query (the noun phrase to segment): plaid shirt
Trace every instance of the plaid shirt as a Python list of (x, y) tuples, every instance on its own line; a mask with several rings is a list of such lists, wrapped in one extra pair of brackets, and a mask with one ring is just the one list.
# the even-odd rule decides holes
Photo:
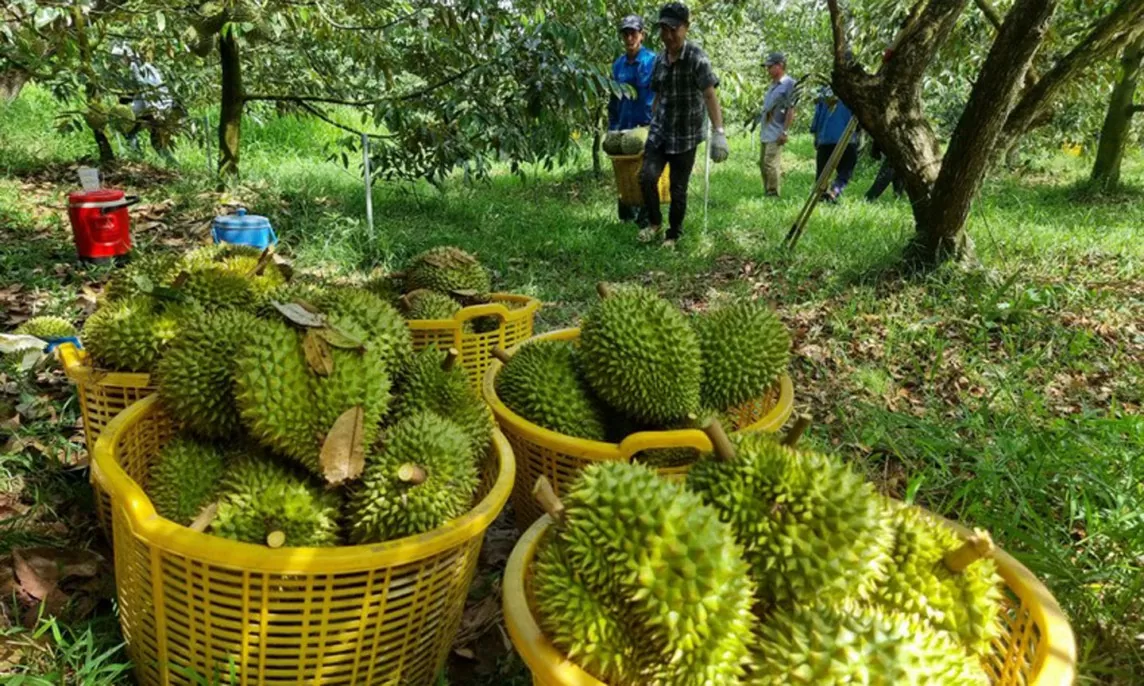
[(666, 50), (656, 56), (651, 85), (659, 100), (650, 125), (647, 146), (661, 146), (665, 154), (676, 154), (694, 149), (703, 140), (706, 109), (703, 92), (708, 86), (717, 87), (720, 81), (713, 71), (709, 59), (702, 49), (689, 42), (685, 42), (678, 59), (669, 65)]

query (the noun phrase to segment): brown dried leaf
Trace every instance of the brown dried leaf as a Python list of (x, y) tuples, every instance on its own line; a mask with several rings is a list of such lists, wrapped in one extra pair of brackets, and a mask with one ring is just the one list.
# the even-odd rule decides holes
[(303, 338), (303, 349), (308, 365), (314, 373), (320, 376), (329, 376), (334, 371), (334, 363), (329, 343), (320, 336), (318, 329), (311, 329)]
[(364, 466), (365, 447), (363, 434), (364, 426), (364, 414), (362, 406), (355, 406), (340, 415), (330, 430), (323, 444), (320, 455), (320, 465), (324, 476), (329, 484), (336, 484), (359, 477)]
[(38, 600), (42, 600), (50, 596), (57, 588), (61, 572), (55, 562), (34, 553), (34, 550), (13, 549), (12, 554), (14, 570), (21, 589), (30, 596)]
[(325, 325), (325, 317), (317, 313), (313, 313), (296, 303), (282, 303), (278, 301), (272, 301), (273, 306), (285, 317), (294, 324), (304, 327), (310, 328), (321, 327)]
[(313, 330), (332, 346), (337, 348), (346, 349), (362, 349), (364, 345), (363, 341), (341, 328), (333, 325)]

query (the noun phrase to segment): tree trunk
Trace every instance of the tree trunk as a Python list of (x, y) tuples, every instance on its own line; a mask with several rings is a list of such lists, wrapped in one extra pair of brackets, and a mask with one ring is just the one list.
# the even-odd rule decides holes
[(240, 131), (244, 104), (244, 96), (239, 48), (236, 38), (229, 30), (219, 35), (219, 48), (221, 68), (221, 104), (219, 126), (219, 176), (237, 175), (239, 170)]
[(7, 102), (12, 102), (18, 97), (23, 87), (30, 77), (29, 73), (23, 69), (17, 67), (7, 69), (0, 73), (0, 100)]
[(603, 125), (602, 108), (597, 110), (594, 120), (594, 132), (592, 146), (592, 156), (594, 177), (599, 180), (602, 174), (602, 163), (601, 159), (602, 139), (601, 130)]
[(1125, 49), (1121, 61), (1121, 72), (1112, 92), (1108, 109), (1101, 132), (1096, 158), (1091, 176), (1092, 182), (1102, 189), (1113, 189), (1119, 184), (1122, 161), (1129, 137), (1132, 116), (1135, 112), (1133, 101), (1139, 79), (1144, 69), (1144, 35)]
[(1009, 12), (978, 75), (968, 102), (951, 137), (938, 177), (926, 201), (913, 205), (917, 234), (914, 247), (915, 255), (931, 263), (951, 259), (973, 260), (972, 241), (963, 231), (973, 199), (979, 191), (994, 151), (1034, 55), (1041, 44), (1058, 0), (1017, 0)]

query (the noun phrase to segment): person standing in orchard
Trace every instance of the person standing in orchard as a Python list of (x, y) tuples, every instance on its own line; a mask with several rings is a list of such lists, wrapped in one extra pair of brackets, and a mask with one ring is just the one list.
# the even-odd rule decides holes
[[(618, 84), (631, 86), (634, 90), (634, 97), (625, 95), (611, 97), (608, 106), (608, 132), (628, 130), (649, 125), (652, 117), (653, 94), (651, 88), (652, 73), (656, 57), (655, 53), (642, 45), (645, 36), (643, 19), (636, 15), (628, 15), (620, 21), (619, 30), (625, 51), (612, 64), (612, 77)], [(647, 225), (647, 219), (643, 207), (626, 205), (621, 199), (617, 208), (620, 221), (634, 220), (641, 228)]]
[(787, 132), (794, 119), (797, 96), (795, 79), (786, 74), (786, 56), (780, 52), (772, 52), (766, 58), (764, 63), (772, 82), (765, 95), (761, 116), (762, 129), (760, 133), (761, 147), (760, 167), (767, 197), (778, 197), (781, 193), (781, 179), (782, 175), (781, 158), (782, 149), (788, 139)]
[(681, 235), (687, 204), (688, 185), (698, 146), (704, 140), (704, 119), (710, 117), (713, 132), (709, 143), (711, 159), (718, 163), (727, 159), (728, 149), (716, 88), (719, 82), (704, 51), (686, 39), (690, 24), (690, 11), (683, 3), (671, 2), (661, 7), (658, 24), (665, 50), (656, 57), (652, 78), (652, 89), (655, 94), (652, 118), (640, 175), (640, 182), (649, 224), (639, 235), (640, 241), (649, 242), (661, 235), (663, 218), (659, 202), (658, 181), (666, 165), (670, 165), (670, 198), (669, 226), (664, 241), (664, 247), (673, 247)]

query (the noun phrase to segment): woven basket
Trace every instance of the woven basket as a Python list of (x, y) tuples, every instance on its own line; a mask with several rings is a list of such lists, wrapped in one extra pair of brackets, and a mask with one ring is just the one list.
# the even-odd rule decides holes
[[(66, 375), (75, 385), (82, 415), (85, 442), (89, 456), (93, 456), (96, 442), (109, 423), (122, 411), (132, 404), (156, 391), (148, 373), (110, 372), (93, 368), (85, 351), (70, 343), (64, 343), (57, 348), (57, 353)], [(94, 494), (97, 516), (105, 534), (111, 534), (110, 498), (92, 478), (91, 482)]]
[[(482, 378), (492, 359), (492, 351), (499, 347), (506, 349), (532, 337), (535, 315), (540, 306), (540, 301), (529, 296), (500, 293), (494, 293), (491, 303), (461, 308), (450, 320), (411, 320), (407, 322), (413, 338), (414, 349), (418, 351), (435, 344), (439, 350), (456, 349), (460, 353), (457, 363), (463, 367), (468, 375), (473, 388), (479, 391)], [(478, 333), (471, 330), (470, 322), (476, 318), (489, 316), (498, 318), (499, 324), (495, 330)]]
[[(644, 156), (642, 152), (636, 155), (627, 155), (609, 156), (612, 161), (619, 199), (627, 206), (642, 206), (644, 203), (642, 191), (639, 180), (639, 176)], [(661, 203), (670, 202), (670, 165), (666, 165), (658, 181), (658, 190)]]
[(485, 531), (506, 503), (515, 474), (512, 450), (503, 436), (496, 431), (475, 507), (466, 514), (431, 532), (378, 544), (329, 548), (268, 548), (198, 533), (158, 516), (142, 488), (151, 462), (176, 429), (153, 395), (129, 407), (109, 424), (97, 444), (93, 464), (96, 479), (113, 497), (114, 552), (120, 622), (138, 682), (144, 686), (211, 683), (272, 684), (433, 684), (443, 665), (459, 625)]
[[(1002, 632), (984, 666), (993, 686), (1071, 686), (1075, 677), (1076, 649), (1072, 630), (1059, 605), (1045, 586), (1025, 567), (1009, 555), (998, 549), (993, 554), (1006, 588), (1000, 616)], [(531, 526), (517, 543), (509, 559), (503, 581), (503, 611), (507, 630), (517, 652), (531, 671), (534, 686), (608, 686), (572, 662), (545, 637), (532, 610), (531, 566), (541, 539), (553, 521), (547, 514)], [(930, 514), (965, 537), (971, 533), (962, 526)]]
[[(482, 391), (502, 430), (512, 445), (518, 466), (519, 478), (512, 494), (516, 524), (522, 531), (543, 514), (531, 493), (532, 486), (540, 476), (547, 476), (558, 496), (577, 477), (581, 470), (592, 463), (604, 461), (629, 461), (641, 451), (662, 448), (690, 447), (706, 453), (712, 449), (708, 435), (697, 429), (640, 432), (628, 436), (619, 444), (571, 437), (546, 429), (524, 419), (501, 402), (495, 390), (496, 377), (503, 365), (494, 358), (485, 377)], [(732, 427), (740, 432), (777, 432), (790, 416), (793, 408), (793, 383), (785, 374), (772, 390), (760, 398), (747, 402), (732, 413)], [(538, 335), (535, 340), (558, 341), (579, 341), (579, 329), (571, 328)], [(687, 466), (659, 469), (659, 474), (680, 479), (686, 474)]]

